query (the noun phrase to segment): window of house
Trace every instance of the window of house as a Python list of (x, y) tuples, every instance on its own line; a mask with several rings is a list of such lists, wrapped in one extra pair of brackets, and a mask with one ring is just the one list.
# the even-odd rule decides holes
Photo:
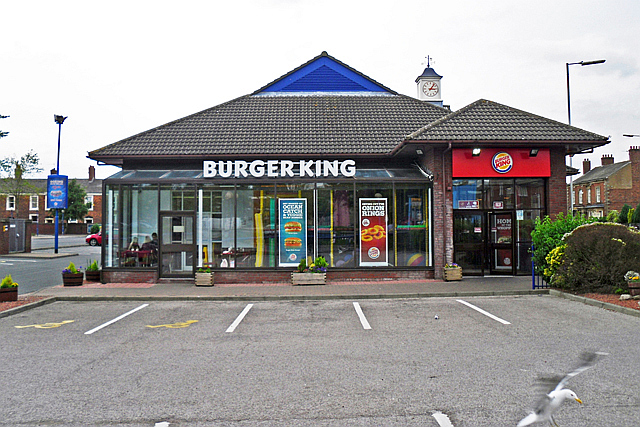
[(587, 193), (587, 203), (590, 204), (591, 202), (591, 188), (588, 188)]
[(45, 219), (45, 223), (50, 224), (54, 223), (54, 218), (48, 217), (46, 218)]
[(38, 214), (30, 214), (29, 217), (29, 219), (35, 223), (39, 222), (38, 221)]
[(601, 189), (599, 186), (595, 188), (595, 191), (596, 203), (600, 203), (601, 201)]
[(89, 216), (88, 216), (84, 218), (84, 223), (89, 224), (93, 224), (93, 217)]
[(87, 206), (89, 211), (93, 211), (93, 195), (87, 195), (85, 198), (85, 203)]
[(30, 198), (30, 210), (38, 210), (39, 200), (39, 196), (37, 195), (31, 195)]
[(583, 202), (583, 191), (584, 190), (580, 189), (578, 195), (578, 204), (582, 204)]
[(8, 195), (6, 199), (6, 210), (10, 210), (12, 211), (16, 209), (16, 201), (15, 196), (9, 195)]

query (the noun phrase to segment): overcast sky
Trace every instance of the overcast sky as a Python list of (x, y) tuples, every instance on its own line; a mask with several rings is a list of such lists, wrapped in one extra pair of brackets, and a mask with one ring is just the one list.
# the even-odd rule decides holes
[[(613, 154), (616, 162), (627, 160), (629, 145), (640, 145), (640, 138), (624, 138), (623, 134), (640, 134), (640, 2), (636, 0), (438, 1), (416, 0), (376, 1), (329, 0), (197, 1), (20, 1), (0, 0), (0, 115), (11, 116), (0, 121), (0, 130), (11, 133), (0, 141), (0, 157), (21, 156), (31, 148), (40, 156), (43, 173), (31, 177), (45, 177), (56, 164), (58, 128), (53, 119), (54, 113), (69, 117), (62, 126), (60, 172), (74, 178), (86, 178), (89, 165), (96, 163), (86, 158), (87, 152), (185, 116), (252, 92), (327, 50), (329, 54), (397, 92), (417, 97), (415, 78), (423, 72), (428, 54), (436, 72), (442, 75), (443, 102), (455, 110), (483, 98), (562, 122), (567, 123), (566, 63), (605, 59), (604, 65), (570, 66), (572, 125), (611, 138), (611, 143), (589, 155), (576, 155), (572, 165), (582, 167), (582, 158), (590, 158), (593, 166), (599, 166), (602, 154)], [(100, 165), (96, 177), (105, 178), (119, 169)]]

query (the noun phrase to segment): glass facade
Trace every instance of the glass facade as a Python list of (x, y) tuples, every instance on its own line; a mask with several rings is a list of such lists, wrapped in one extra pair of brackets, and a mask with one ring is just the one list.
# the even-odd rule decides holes
[(432, 267), (431, 202), (431, 182), (375, 182), (371, 181), (278, 183), (216, 183), (206, 182), (159, 184), (126, 183), (111, 180), (106, 183), (105, 223), (103, 229), (104, 267), (116, 269), (157, 269), (161, 276), (189, 276), (199, 267), (218, 269), (277, 269), (282, 262), (280, 242), (285, 239), (279, 204), (282, 199), (305, 200), (306, 208), (303, 234), (308, 259), (323, 255), (332, 268), (352, 269), (360, 267), (359, 250), (361, 243), (361, 218), (358, 206), (360, 199), (386, 200), (386, 229), (383, 235), (387, 245), (385, 267), (422, 268)]
[(531, 274), (531, 234), (536, 220), (545, 214), (545, 178), (518, 178), (516, 179), (453, 179), (454, 234), (454, 261), (462, 266), (466, 274), (501, 273)]

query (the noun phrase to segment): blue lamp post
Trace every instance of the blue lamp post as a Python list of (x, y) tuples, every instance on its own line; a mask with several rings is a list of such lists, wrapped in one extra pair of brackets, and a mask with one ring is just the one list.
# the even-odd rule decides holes
[[(67, 117), (59, 115), (54, 115), (55, 124), (56, 122), (59, 128), (58, 137), (57, 163), (56, 172), (57, 175), (60, 175), (59, 163), (60, 155), (60, 143), (61, 127)], [(59, 209), (55, 209), (55, 238), (54, 251), (57, 255), (58, 252), (59, 232)]]

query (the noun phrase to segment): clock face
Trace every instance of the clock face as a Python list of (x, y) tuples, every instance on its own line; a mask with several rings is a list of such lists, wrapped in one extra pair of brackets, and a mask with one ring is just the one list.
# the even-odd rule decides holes
[(424, 83), (422, 87), (423, 93), (427, 96), (432, 97), (438, 94), (439, 90), (439, 86), (438, 86), (437, 82), (430, 81), (425, 83)]

